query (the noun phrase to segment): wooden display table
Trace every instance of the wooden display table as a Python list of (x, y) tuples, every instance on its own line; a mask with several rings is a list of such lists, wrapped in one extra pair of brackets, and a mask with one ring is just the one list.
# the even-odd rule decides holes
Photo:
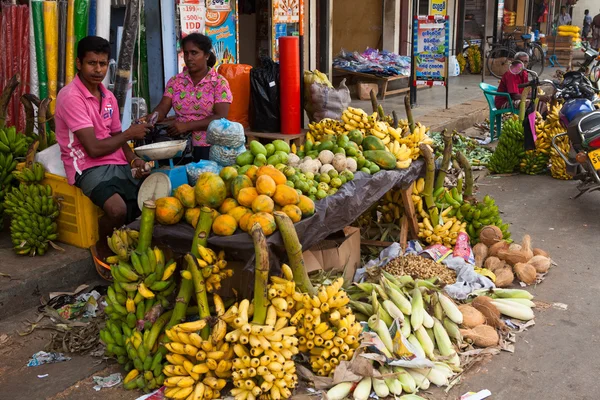
[[(358, 77), (367, 80), (375, 81), (378, 85), (380, 87), (381, 99), (385, 99), (387, 95), (399, 94), (408, 92), (410, 89), (410, 87), (403, 88), (390, 90), (387, 89), (389, 82), (398, 80), (402, 80), (406, 79), (408, 83), (408, 76), (399, 75), (393, 76), (379, 76), (372, 74), (351, 71), (340, 68), (333, 68), (334, 73), (338, 76), (343, 76), (345, 75), (353, 77)], [(417, 89), (428, 88), (430, 86), (417, 86)]]
[(300, 134), (286, 134), (276, 133), (256, 132), (249, 130), (245, 130), (245, 134), (249, 141), (254, 140), (263, 139), (271, 141), (279, 139), (284, 141), (289, 145), (294, 144), (298, 147), (303, 144), (305, 140), (305, 135), (309, 131), (303, 128)]

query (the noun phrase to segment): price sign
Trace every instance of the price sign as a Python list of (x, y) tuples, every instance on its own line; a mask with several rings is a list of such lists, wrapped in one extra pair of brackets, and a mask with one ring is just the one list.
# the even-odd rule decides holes
[(204, 34), (205, 30), (205, 18), (206, 10), (204, 6), (199, 4), (193, 4), (183, 3), (179, 5), (180, 11), (180, 16), (182, 35), (184, 37), (188, 34), (195, 32), (198, 32)]

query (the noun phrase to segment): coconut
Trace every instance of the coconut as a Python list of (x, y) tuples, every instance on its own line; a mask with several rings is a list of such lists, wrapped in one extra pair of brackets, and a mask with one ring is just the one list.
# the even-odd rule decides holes
[(533, 248), (533, 252), (534, 256), (535, 256), (539, 255), (550, 258), (549, 253), (544, 250), (537, 248)]
[(479, 311), (470, 305), (465, 304), (458, 306), (458, 307), (463, 316), (463, 321), (462, 325), (468, 328), (473, 328), (480, 325), (484, 324), (486, 320), (485, 316)]
[(512, 266), (518, 263), (526, 263), (530, 258), (522, 251), (502, 250), (498, 252), (497, 257)]
[(487, 325), (480, 325), (472, 329), (461, 329), (460, 331), (464, 338), (472, 341), (476, 346), (481, 347), (488, 347), (493, 346), (498, 344), (499, 340), (499, 336), (495, 328)]
[(473, 252), (475, 260), (475, 265), (476, 267), (481, 268), (484, 262), (488, 255), (488, 248), (485, 244), (481, 243), (477, 243), (473, 248)]
[(486, 324), (494, 327), (504, 329), (505, 327), (504, 322), (500, 318), (500, 313), (498, 309), (494, 306), (489, 297), (483, 296), (478, 296), (472, 301), (471, 305), (483, 314), (486, 320)]
[(494, 225), (490, 225), (482, 228), (480, 232), (479, 238), (480, 242), (486, 245), (486, 246), (490, 246), (502, 240), (503, 236), (501, 229)]
[(495, 273), (495, 271), (502, 268), (506, 265), (505, 262), (496, 257), (492, 256), (493, 257), (489, 257), (485, 260), (484, 267), (485, 268)]
[(534, 267), (538, 273), (543, 273), (547, 272), (551, 265), (551, 260), (547, 257), (540, 255), (536, 255), (529, 260), (528, 263)]
[(514, 271), (518, 279), (526, 284), (530, 285), (536, 282), (537, 271), (536, 271), (535, 267), (530, 264), (526, 263), (516, 263), (514, 266)]
[(528, 259), (532, 258), (534, 256), (533, 252), (531, 248), (531, 239), (530, 235), (525, 235), (521, 244), (521, 250)]
[(501, 250), (508, 250), (509, 248), (509, 244), (505, 241), (499, 241), (489, 247), (488, 256), (488, 257), (497, 256), (498, 252)]
[(521, 251), (522, 249), (522, 245), (515, 243), (510, 244), (508, 251)]
[(496, 275), (495, 286), (500, 288), (504, 288), (509, 286), (513, 283), (514, 279), (514, 275), (510, 267), (504, 267), (494, 271), (495, 275)]

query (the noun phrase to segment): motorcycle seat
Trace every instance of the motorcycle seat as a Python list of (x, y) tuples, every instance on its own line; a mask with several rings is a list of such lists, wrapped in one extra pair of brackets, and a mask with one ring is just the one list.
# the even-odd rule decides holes
[(600, 135), (600, 111), (593, 111), (593, 112), (586, 114), (579, 120), (578, 125), (579, 130), (585, 139), (586, 141)]

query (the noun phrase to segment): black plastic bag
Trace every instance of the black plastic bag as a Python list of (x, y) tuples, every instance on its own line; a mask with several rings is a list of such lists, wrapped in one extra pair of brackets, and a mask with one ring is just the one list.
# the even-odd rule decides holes
[(524, 151), (535, 150), (535, 141), (534, 137), (535, 129), (535, 115), (536, 111), (535, 106), (535, 102), (531, 102), (527, 107), (525, 114), (525, 117), (522, 123), (524, 130)]
[(261, 132), (271, 132), (275, 133), (280, 132), (281, 119), (280, 118), (280, 75), (279, 64), (268, 58), (261, 58), (261, 67), (251, 69), (250, 73), (251, 93), (251, 126), (254, 131)]

